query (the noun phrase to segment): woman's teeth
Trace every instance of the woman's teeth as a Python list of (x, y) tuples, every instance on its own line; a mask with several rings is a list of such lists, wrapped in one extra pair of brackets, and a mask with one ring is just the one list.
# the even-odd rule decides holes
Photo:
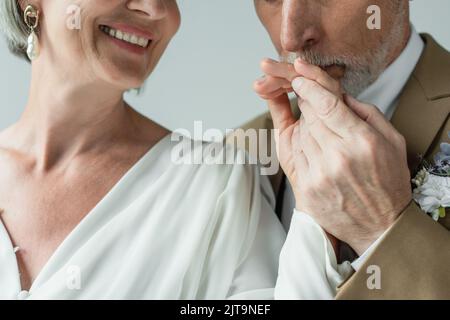
[(147, 47), (150, 41), (150, 40), (131, 34), (118, 30), (116, 30), (107, 26), (101, 25), (100, 28), (101, 31), (110, 36), (123, 41), (139, 46), (145, 48)]

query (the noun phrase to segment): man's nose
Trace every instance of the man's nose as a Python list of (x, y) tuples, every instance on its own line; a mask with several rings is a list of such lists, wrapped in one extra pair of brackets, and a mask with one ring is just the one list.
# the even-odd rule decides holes
[(320, 32), (317, 26), (317, 22), (313, 20), (317, 17), (317, 12), (311, 12), (312, 7), (308, 4), (309, 0), (285, 0), (283, 3), (282, 13), (281, 40), (282, 49), (289, 52), (299, 52), (312, 47), (320, 41)]
[(154, 20), (160, 20), (166, 17), (167, 13), (167, 8), (165, 2), (167, 0), (130, 0), (127, 4), (128, 9), (146, 14), (150, 18)]

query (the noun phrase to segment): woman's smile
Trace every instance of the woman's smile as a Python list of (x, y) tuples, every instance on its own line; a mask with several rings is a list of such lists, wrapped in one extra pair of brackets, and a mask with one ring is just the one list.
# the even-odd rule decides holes
[(106, 35), (116, 44), (120, 47), (126, 49), (130, 52), (140, 54), (144, 54), (150, 46), (154, 41), (154, 35), (150, 32), (127, 25), (123, 24), (113, 24), (109, 25), (100, 25), (99, 29)]
[[(42, 61), (50, 56), (53, 64), (64, 70), (64, 74), (70, 74), (71, 79), (77, 78), (79, 83), (94, 81), (98, 86), (109, 87), (108, 94), (118, 96), (130, 89), (141, 87), (146, 79), (150, 76), (180, 25), (180, 14), (176, 0), (99, 0), (95, 1), (81, 0), (77, 1), (76, 10), (66, 15), (59, 14), (70, 8), (74, 8), (72, 0), (49, 1), (37, 0), (35, 6), (42, 12), (39, 27), (46, 26), (46, 28), (40, 28), (37, 36), (42, 49), (40, 57)], [(28, 34), (24, 40), (24, 47), (28, 49)], [(26, 24), (23, 30), (27, 29)], [(25, 49), (24, 54), (28, 55)]]

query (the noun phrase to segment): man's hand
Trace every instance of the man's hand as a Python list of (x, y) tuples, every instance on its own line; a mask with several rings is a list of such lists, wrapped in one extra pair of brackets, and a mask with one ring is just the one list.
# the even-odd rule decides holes
[[(267, 74), (265, 82), (255, 84), (255, 90), (268, 101), (275, 128), (279, 129), (279, 135), (276, 140), (278, 146), (280, 163), (293, 188), (297, 204), (297, 209), (309, 214), (327, 231), (339, 239), (348, 243), (358, 254), (362, 254), (384, 231), (388, 229), (411, 200), (410, 176), (407, 164), (405, 140), (375, 107), (361, 103), (350, 97), (342, 94), (339, 83), (321, 69), (299, 60), (292, 66), (267, 60), (262, 63), (262, 69)], [(299, 97), (299, 107), (302, 113), (301, 119), (297, 121), (292, 114), (288, 97), (286, 93), (289, 89), (287, 82), (292, 83), (292, 88)], [(281, 84), (277, 90), (275, 83)]]

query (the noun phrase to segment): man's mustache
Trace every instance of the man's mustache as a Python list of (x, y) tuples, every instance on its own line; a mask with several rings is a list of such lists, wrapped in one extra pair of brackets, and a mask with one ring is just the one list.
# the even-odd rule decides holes
[(299, 53), (290, 53), (284, 54), (280, 56), (280, 61), (286, 63), (293, 64), (297, 58), (301, 58), (304, 61), (312, 65), (316, 65), (328, 73), (332, 77), (337, 80), (342, 79), (345, 75), (346, 71), (351, 70), (352, 63), (346, 59), (340, 57), (323, 55), (312, 51), (307, 51)]
[(293, 64), (296, 59), (300, 58), (310, 64), (318, 66), (324, 69), (331, 66), (337, 66), (345, 68), (349, 65), (348, 61), (340, 57), (323, 55), (316, 52), (310, 51), (306, 51), (299, 53), (291, 52), (280, 55), (280, 61), (283, 62)]

